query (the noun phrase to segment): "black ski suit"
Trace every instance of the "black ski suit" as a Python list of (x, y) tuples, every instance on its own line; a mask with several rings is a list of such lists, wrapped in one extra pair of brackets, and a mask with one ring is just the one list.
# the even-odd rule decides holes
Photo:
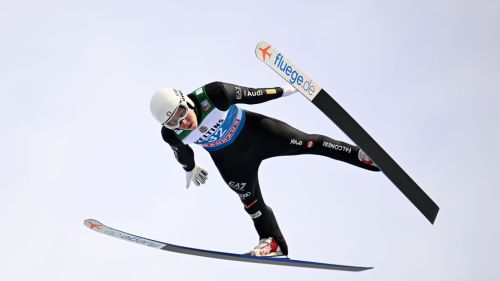
[[(358, 158), (359, 147), (335, 140), (324, 135), (304, 133), (279, 120), (245, 110), (246, 117), (241, 131), (230, 145), (215, 151), (209, 151), (210, 155), (227, 185), (238, 194), (244, 206), (245, 211), (251, 216), (260, 239), (271, 237), (276, 238), (285, 256), (288, 252), (287, 245), (272, 210), (265, 202), (262, 196), (258, 179), (258, 170), (262, 161), (271, 157), (307, 154), (319, 155), (342, 161), (368, 170), (379, 171), (375, 166), (363, 163)], [(221, 82), (214, 82), (204, 86), (205, 92), (218, 110), (226, 111), (232, 104), (254, 104), (268, 101), (283, 96), (283, 88), (249, 88)], [(193, 150), (178, 138), (173, 130), (162, 127), (162, 137), (173, 149), (177, 159), (183, 166), (186, 171), (191, 171), (195, 166)], [(194, 97), (194, 93), (188, 95), (195, 104), (194, 110), (200, 119), (201, 106)], [(271, 89), (274, 94), (264, 94)]]

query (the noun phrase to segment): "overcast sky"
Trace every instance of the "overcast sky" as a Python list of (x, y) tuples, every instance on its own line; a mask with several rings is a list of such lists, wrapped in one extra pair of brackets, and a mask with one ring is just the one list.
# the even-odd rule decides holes
[[(0, 0), (0, 125), (2, 129), (0, 140), (0, 269), (2, 280), (251, 280), (261, 279), (288, 280), (499, 280), (498, 263), (500, 259), (500, 190), (498, 184), (500, 149), (500, 1), (245, 1), (77, 1), (42, 1)], [(119, 229), (173, 244), (239, 253), (245, 252), (257, 243), (257, 235), (236, 194), (226, 186), (206, 151), (193, 145), (197, 161), (211, 172), (205, 187), (185, 190), (185, 174), (168, 146), (161, 138), (159, 126), (149, 112), (149, 99), (156, 90), (167, 85), (189, 92), (204, 84), (218, 80), (246, 86), (260, 87), (281, 86), (286, 82), (255, 57), (254, 47), (262, 39), (271, 43), (326, 89), (382, 146), (441, 207), (435, 225), (431, 225), (382, 173), (372, 173), (320, 156), (283, 157), (265, 161), (260, 169), (260, 183), (267, 202), (273, 209), (288, 242), (291, 258), (372, 267), (376, 269), (360, 273), (325, 271), (223, 261), (159, 251), (101, 235), (83, 227), (83, 219), (94, 218)], [(334, 124), (300, 94), (263, 104), (241, 107), (282, 120), (306, 132), (324, 134), (339, 140), (351, 142)]]

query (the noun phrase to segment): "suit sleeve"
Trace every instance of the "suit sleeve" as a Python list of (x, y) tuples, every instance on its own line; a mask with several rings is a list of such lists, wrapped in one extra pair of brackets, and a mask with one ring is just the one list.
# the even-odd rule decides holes
[(182, 166), (185, 171), (192, 171), (195, 165), (194, 157), (194, 153), (190, 146), (185, 144), (177, 138), (175, 134), (172, 130), (162, 127), (161, 133), (164, 141), (168, 143), (172, 149), (177, 160)]
[(205, 86), (206, 93), (217, 108), (224, 111), (234, 104), (256, 104), (261, 103), (282, 97), (284, 91), (282, 87), (266, 88), (252, 88), (221, 82), (213, 82), (206, 85)]

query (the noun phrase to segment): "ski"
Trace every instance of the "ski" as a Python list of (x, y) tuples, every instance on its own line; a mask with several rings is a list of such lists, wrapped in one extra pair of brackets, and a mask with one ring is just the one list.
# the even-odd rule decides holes
[(359, 124), (323, 89), (305, 73), (297, 67), (281, 52), (263, 40), (257, 44), (255, 51), (257, 58), (262, 61), (298, 90), (318, 108), (330, 119), (357, 145), (369, 156), (382, 171), (394, 184), (415, 206), (433, 225), (440, 208), (409, 176)]
[(181, 246), (153, 240), (128, 233), (107, 226), (94, 219), (88, 219), (84, 221), (84, 225), (93, 230), (113, 237), (166, 251), (217, 259), (254, 263), (277, 265), (284, 266), (310, 268), (331, 270), (350, 271), (357, 272), (371, 269), (374, 267), (365, 267), (341, 265), (315, 262), (309, 261), (296, 260), (287, 258), (263, 257), (258, 257), (241, 254), (230, 253), (199, 249)]

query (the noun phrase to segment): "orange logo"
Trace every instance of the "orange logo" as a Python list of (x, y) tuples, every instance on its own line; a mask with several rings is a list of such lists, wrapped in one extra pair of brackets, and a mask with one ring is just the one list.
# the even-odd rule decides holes
[(101, 230), (99, 229), (103, 226), (101, 224), (97, 223), (88, 222), (90, 223), (89, 224), (90, 229), (94, 229)]
[(262, 53), (263, 60), (265, 63), (266, 55), (266, 53), (269, 57), (270, 58), (272, 54), (268, 52), (268, 51), (271, 46), (270, 44), (268, 47), (264, 48), (259, 48), (259, 49)]

